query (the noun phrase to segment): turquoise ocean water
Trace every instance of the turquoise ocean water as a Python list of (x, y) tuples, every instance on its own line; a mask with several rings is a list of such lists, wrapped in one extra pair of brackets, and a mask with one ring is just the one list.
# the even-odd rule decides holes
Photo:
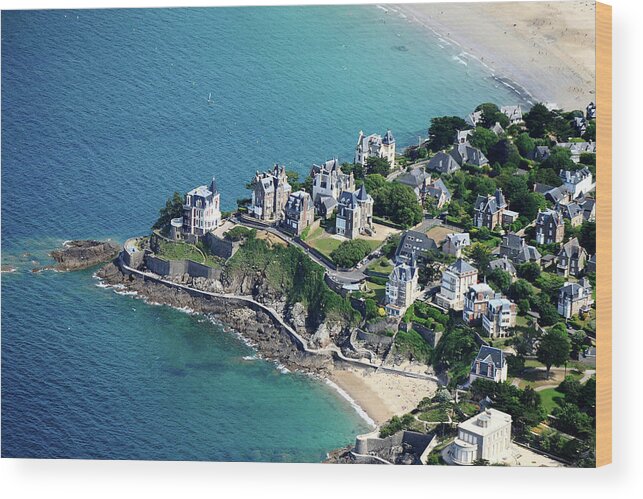
[(396, 14), (374, 6), (2, 12), (2, 262), (18, 269), (2, 275), (2, 457), (276, 461), (315, 462), (368, 428), (349, 403), (321, 382), (299, 374), (281, 372), (273, 363), (252, 359), (253, 353), (238, 337), (197, 316), (135, 300), (96, 286), (91, 270), (75, 273), (30, 273), (32, 267), (49, 263), (45, 253), (68, 238), (111, 238), (118, 240), (146, 232), (167, 196), (174, 190), (185, 191), (217, 175), (224, 210), (233, 208), (251, 174), (278, 162), (306, 174), (311, 164), (335, 156), (348, 161), (359, 129), (369, 133), (392, 129), (400, 147), (416, 142), (433, 115), (465, 114), (480, 102), (516, 103), (520, 100), (474, 63), (460, 57), (457, 50)]

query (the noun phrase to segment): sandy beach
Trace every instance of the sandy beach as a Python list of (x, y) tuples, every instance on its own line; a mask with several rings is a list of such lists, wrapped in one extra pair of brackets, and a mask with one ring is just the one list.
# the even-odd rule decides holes
[(589, 102), (595, 100), (595, 8), (593, 2), (576, 0), (563, 2), (528, 2), (403, 4), (386, 6), (391, 12), (400, 11), (412, 21), (421, 24), (461, 50), (461, 56), (475, 58), (488, 67), (497, 78), (509, 85), (523, 87), (530, 101), (555, 103), (563, 109), (584, 109)]
[(432, 396), (437, 389), (437, 384), (431, 381), (405, 377), (391, 373), (377, 372), (356, 368), (336, 368), (329, 377), (331, 381), (337, 385), (349, 395), (368, 415), (377, 425), (381, 425), (395, 415), (401, 415), (413, 410), (424, 397)]

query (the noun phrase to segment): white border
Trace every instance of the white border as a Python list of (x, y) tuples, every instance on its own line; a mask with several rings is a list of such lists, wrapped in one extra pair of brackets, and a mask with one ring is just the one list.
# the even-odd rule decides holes
[[(614, 326), (613, 331), (614, 365), (614, 464), (597, 470), (572, 470), (477, 468), (295, 465), (279, 464), (30, 460), (0, 460), (0, 493), (7, 498), (36, 497), (60, 498), (169, 497), (175, 498), (208, 497), (304, 498), (309, 499), (332, 497), (461, 497), (493, 494), (499, 497), (539, 498), (614, 496), (617, 491), (643, 489), (639, 447), (643, 439), (639, 430), (641, 388), (637, 381), (643, 350), (639, 315), (640, 303), (635, 300), (640, 293), (641, 271), (641, 190), (643, 186), (641, 155), (633, 153), (640, 150), (643, 78), (638, 50), (643, 44), (640, 22), (643, 17), (643, 2), (632, 0), (610, 0), (613, 6), (614, 60), (614, 192), (618, 193), (614, 199)], [(302, 2), (286, 0), (266, 2), (257, 1), (103, 0), (7, 0), (2, 2), (2, 9), (128, 7), (229, 5), (370, 3), (362, 0)]]

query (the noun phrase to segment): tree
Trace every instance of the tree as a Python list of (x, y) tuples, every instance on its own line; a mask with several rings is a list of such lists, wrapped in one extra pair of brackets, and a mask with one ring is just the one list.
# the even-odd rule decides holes
[(542, 272), (535, 282), (536, 286), (541, 289), (542, 293), (553, 303), (557, 300), (560, 288), (564, 285), (565, 279), (562, 277), (549, 272)]
[(509, 286), (507, 294), (509, 298), (516, 302), (520, 300), (524, 299), (531, 300), (535, 293), (534, 287), (530, 283), (523, 279), (518, 279), (513, 283)]
[(520, 163), (521, 158), (517, 148), (509, 139), (505, 138), (500, 140), (489, 149), (488, 154), (489, 163), (493, 163), (497, 162), (504, 166), (509, 165), (517, 168)]
[(525, 123), (529, 131), (529, 135), (534, 138), (544, 138), (546, 133), (553, 121), (554, 116), (552, 112), (548, 110), (546, 106), (541, 103), (536, 103), (530, 110), (530, 111), (523, 116)]
[(367, 321), (372, 319), (378, 317), (378, 306), (375, 300), (370, 298), (365, 300), (365, 318)]
[(390, 164), (386, 158), (381, 158), (376, 156), (372, 156), (367, 159), (366, 168), (369, 173), (374, 174), (379, 174), (383, 176), (388, 176), (390, 169)]
[(540, 266), (534, 262), (527, 262), (518, 266), (517, 271), (518, 276), (525, 279), (530, 282), (534, 282), (540, 275), (541, 271)]
[(377, 215), (389, 217), (393, 222), (401, 225), (406, 228), (416, 225), (422, 220), (423, 216), (422, 208), (419, 204), (416, 196), (413, 190), (408, 186), (398, 183), (387, 183), (372, 194), (375, 202), (374, 210)]
[(292, 192), (295, 192), (300, 190), (302, 185), (299, 180), (300, 176), (298, 172), (292, 170), (288, 170), (287, 169), (286, 174), (288, 181), (292, 188)]
[(512, 281), (511, 275), (507, 272), (499, 268), (494, 268), (487, 276), (487, 280), (490, 285), (494, 286), (504, 293), (506, 293)]
[(516, 138), (514, 143), (518, 149), (519, 153), (524, 157), (528, 157), (535, 148), (535, 144), (534, 140), (530, 137), (528, 133), (523, 132)]
[(562, 365), (569, 360), (571, 348), (571, 343), (566, 332), (563, 332), (556, 328), (552, 328), (541, 337), (537, 352), (537, 359), (546, 366), (547, 373), (547, 377), (549, 377), (551, 367)]
[(179, 192), (174, 192), (173, 196), (167, 199), (165, 206), (159, 210), (159, 217), (152, 227), (153, 230), (157, 230), (162, 229), (169, 225), (170, 221), (174, 218), (178, 218), (183, 216), (183, 198)]
[(585, 132), (582, 136), (586, 141), (590, 141), (595, 142), (596, 140), (596, 121), (594, 120), (590, 120), (588, 124)]
[(387, 185), (387, 180), (383, 175), (379, 174), (368, 174), (364, 179), (364, 184), (367, 191), (369, 193), (373, 196), (376, 191)]
[(371, 249), (370, 245), (365, 241), (360, 239), (356, 239), (342, 242), (339, 247), (332, 251), (330, 256), (334, 263), (340, 267), (349, 268), (353, 267), (370, 253)]
[(360, 163), (350, 163), (346, 162), (341, 164), (341, 168), (343, 173), (348, 174), (353, 173), (355, 179), (364, 179), (365, 175), (365, 171), (364, 166)]
[(560, 318), (556, 307), (552, 304), (548, 302), (539, 302), (538, 308), (538, 312), (540, 316), (540, 324), (544, 326), (554, 325)]
[(562, 170), (567, 170), (574, 169), (576, 166), (571, 157), (571, 152), (569, 149), (560, 147), (555, 147), (550, 151), (550, 155), (541, 163), (541, 168), (551, 169), (558, 174)]
[(474, 261), (475, 265), (479, 272), (484, 273), (488, 267), (491, 260), (491, 252), (488, 247), (487, 247), (481, 243), (477, 242), (469, 246), (466, 250), (470, 258)]
[(587, 339), (587, 334), (582, 330), (575, 330), (569, 334), (570, 339), (571, 343), (571, 352), (572, 356), (577, 357), (580, 353), (584, 351)]
[(584, 249), (590, 254), (594, 254), (596, 251), (596, 223), (594, 222), (584, 221), (581, 227), (579, 238), (579, 242)]
[(586, 436), (592, 432), (592, 420), (590, 416), (580, 411), (578, 407), (574, 404), (563, 402), (558, 407), (553, 410), (553, 417), (555, 415), (554, 426), (563, 432), (582, 437)]
[(496, 144), (499, 140), (497, 135), (492, 131), (487, 128), (477, 126), (473, 132), (469, 140), (470, 144), (474, 147), (478, 148), (486, 155), (488, 154), (489, 148)]
[(511, 208), (530, 220), (535, 219), (538, 213), (538, 210), (544, 210), (548, 206), (545, 198), (542, 194), (535, 192), (529, 192), (527, 193), (513, 198), (509, 198)]
[(502, 113), (497, 105), (493, 103), (483, 103), (476, 107), (475, 111), (482, 111), (482, 125), (487, 128), (493, 127), (497, 121), (504, 129), (510, 125), (508, 117), (503, 113)]
[(434, 152), (444, 149), (453, 143), (457, 131), (469, 128), (465, 121), (461, 118), (457, 116), (444, 116), (440, 117), (432, 118), (428, 132), (429, 138), (428, 147)]

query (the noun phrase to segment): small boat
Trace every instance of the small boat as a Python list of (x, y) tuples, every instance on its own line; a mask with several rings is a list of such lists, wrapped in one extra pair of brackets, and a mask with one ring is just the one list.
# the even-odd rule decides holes
[(207, 99), (208, 104), (210, 105), (214, 103), (214, 100), (212, 99), (212, 95), (210, 92), (209, 95)]

